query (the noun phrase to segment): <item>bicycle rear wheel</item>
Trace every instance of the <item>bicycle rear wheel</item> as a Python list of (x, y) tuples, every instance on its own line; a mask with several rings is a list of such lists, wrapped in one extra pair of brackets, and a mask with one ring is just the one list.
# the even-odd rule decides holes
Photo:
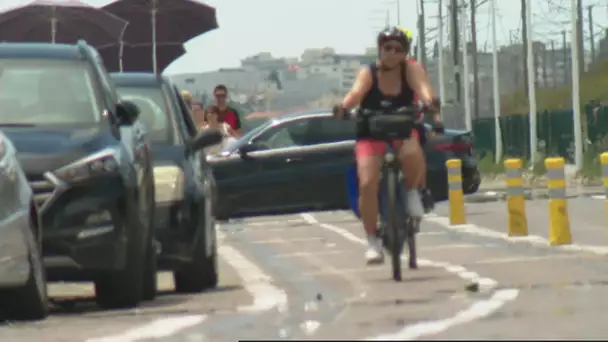
[(393, 278), (396, 281), (401, 281), (402, 278), (401, 273), (401, 255), (402, 247), (400, 226), (404, 222), (400, 222), (400, 218), (398, 205), (397, 192), (397, 173), (391, 169), (386, 173), (387, 179), (386, 178), (387, 204), (387, 217), (389, 241), (389, 251), (391, 255)]

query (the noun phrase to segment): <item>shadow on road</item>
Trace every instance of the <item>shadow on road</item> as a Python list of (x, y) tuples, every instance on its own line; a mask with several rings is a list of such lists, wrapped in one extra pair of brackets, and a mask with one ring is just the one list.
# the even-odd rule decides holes
[[(192, 311), (181, 307), (178, 305), (188, 302), (195, 296), (218, 293), (238, 291), (244, 288), (240, 285), (225, 285), (199, 293), (185, 294), (179, 294), (169, 289), (159, 290), (155, 300), (142, 302), (137, 308), (125, 309), (103, 309), (97, 306), (94, 295), (64, 296), (50, 298), (51, 316), (60, 317), (68, 317), (73, 315), (92, 314), (91, 317), (110, 314), (114, 317), (140, 316), (166, 314), (186, 314)], [(7, 321), (0, 309), (0, 327), (13, 324), (15, 322)]]

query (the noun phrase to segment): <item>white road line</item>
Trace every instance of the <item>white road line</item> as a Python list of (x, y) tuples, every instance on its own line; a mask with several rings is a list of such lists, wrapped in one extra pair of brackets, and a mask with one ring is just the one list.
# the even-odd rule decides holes
[(342, 255), (348, 252), (349, 251), (343, 250), (331, 250), (327, 251), (322, 251), (306, 252), (302, 252), (288, 253), (282, 254), (278, 253), (272, 257), (281, 259), (294, 258), (308, 257), (312, 255), (318, 256), (333, 255), (337, 255), (335, 254)]
[[(245, 289), (253, 298), (253, 304), (239, 307), (237, 311), (255, 313), (269, 310), (275, 308), (281, 312), (287, 310), (287, 295), (285, 291), (272, 284), (272, 278), (266, 274), (257, 266), (252, 262), (246, 258), (238, 251), (234, 248), (224, 244), (219, 247), (218, 251), (220, 256), (229, 264), (233, 267), (243, 281)], [(224, 234), (218, 230), (217, 232), (219, 240), (223, 240)]]
[(191, 327), (201, 323), (208, 317), (205, 315), (193, 315), (191, 316), (180, 316), (156, 320), (148, 324), (135, 328), (129, 330), (121, 334), (97, 338), (87, 339), (86, 342), (132, 342), (144, 340), (165, 338), (174, 335), (180, 331)]
[(594, 199), (601, 200), (605, 200), (606, 198), (606, 196), (604, 195), (592, 195), (591, 198)]
[[(427, 215), (424, 221), (432, 222), (438, 224), (446, 229), (458, 232), (485, 237), (504, 240), (515, 243), (526, 243), (539, 246), (550, 246), (547, 239), (543, 237), (535, 235), (530, 235), (522, 237), (510, 237), (508, 234), (495, 231), (491, 229), (471, 224), (455, 225), (451, 225), (448, 218), (439, 216), (432, 214), (434, 215)], [(568, 245), (551, 246), (552, 248), (556, 248), (568, 251), (583, 252), (588, 252), (600, 255), (608, 255), (608, 246), (597, 246), (585, 245), (572, 244)]]
[[(406, 326), (398, 332), (384, 335), (372, 338), (369, 340), (411, 340), (442, 332), (454, 326), (466, 323), (489, 316), (508, 302), (514, 300), (519, 295), (519, 290), (515, 289), (508, 289), (504, 290), (495, 291), (490, 299), (477, 301), (470, 307), (458, 313), (453, 317), (447, 319), (418, 323)], [(418, 259), (419, 266), (424, 266), (442, 268), (448, 272), (456, 275), (461, 278), (478, 284), (484, 291), (492, 290), (497, 286), (497, 282), (493, 279), (482, 277), (478, 274), (468, 270), (462, 266), (458, 265), (454, 265), (446, 262), (436, 262), (424, 259)], [(365, 245), (367, 242), (363, 239), (344, 229), (333, 225), (321, 223), (312, 214), (300, 214), (304, 219), (311, 224), (320, 226), (342, 236), (346, 239), (359, 244)]]
[(289, 243), (306, 242), (315, 241), (322, 242), (324, 241), (322, 237), (301, 237), (303, 238), (281, 239), (257, 240), (253, 240), (249, 241), (249, 243), (254, 244), (284, 244)]
[(486, 259), (474, 262), (472, 265), (491, 264), (512, 263), (525, 262), (546, 261), (550, 261), (558, 259), (573, 259), (582, 257), (576, 254), (569, 254), (567, 255), (551, 255), (545, 256), (523, 257), (508, 257), (502, 258)]

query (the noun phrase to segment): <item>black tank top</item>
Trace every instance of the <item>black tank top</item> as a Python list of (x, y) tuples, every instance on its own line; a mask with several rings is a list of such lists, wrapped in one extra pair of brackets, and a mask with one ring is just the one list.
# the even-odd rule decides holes
[[(378, 72), (378, 67), (376, 63), (370, 64), (369, 66), (372, 77), (372, 84), (371, 88), (362, 101), (360, 105), (360, 109), (381, 110), (385, 111), (388, 113), (401, 107), (414, 105), (415, 101), (415, 93), (409, 86), (407, 80), (407, 62), (401, 66), (401, 90), (399, 94), (395, 96), (387, 96), (382, 93), (379, 87)], [(369, 138), (370, 135), (366, 117), (358, 117), (357, 128), (357, 139)]]

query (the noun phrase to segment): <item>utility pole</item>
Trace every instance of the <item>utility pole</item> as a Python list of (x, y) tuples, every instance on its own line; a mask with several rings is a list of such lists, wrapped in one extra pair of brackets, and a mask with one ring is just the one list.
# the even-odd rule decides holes
[(503, 152), (502, 139), (502, 133), (500, 123), (501, 110), (500, 105), (499, 73), (498, 70), (498, 47), (496, 35), (496, 0), (491, 0), (492, 34), (492, 48), (493, 70), (493, 94), (495, 133), (495, 163), (498, 164), (502, 159)]
[(537, 150), (538, 146), (537, 137), (537, 123), (536, 100), (536, 77), (534, 60), (534, 56), (532, 32), (531, 18), (532, 16), (531, 3), (526, 3), (526, 17), (527, 21), (526, 25), (527, 49), (527, 65), (528, 69), (527, 76), (529, 107), (530, 142), (530, 159), (532, 163), (536, 163)]
[(439, 68), (439, 83), (440, 95), (442, 110), (446, 99), (445, 90), (444, 64), (444, 43), (443, 39), (444, 37), (443, 14), (443, 0), (438, 0), (438, 27), (439, 33), (438, 38), (439, 52), (438, 50)]
[(394, 0), (396, 1), (397, 17), (397, 25), (401, 26), (400, 25), (400, 16), (401, 18), (400, 11), (400, 0)]
[(582, 0), (576, 0), (577, 19), (576, 23), (577, 33), (577, 49), (578, 53), (577, 54), (579, 69), (579, 73), (583, 73), (586, 69), (586, 65), (584, 57), (584, 38), (583, 13)]
[(452, 45), (452, 49), (454, 69), (455, 88), (456, 100), (458, 104), (462, 103), (461, 88), (461, 77), (460, 73), (461, 66), (459, 62), (460, 58), (459, 57), (460, 50), (459, 41), (459, 24), (458, 15), (459, 11), (458, 0), (450, 0), (451, 25)]
[(528, 54), (528, 40), (527, 33), (528, 27), (527, 29), (528, 24), (527, 11), (527, 0), (521, 0), (521, 10), (522, 30), (521, 35), (522, 33), (523, 57), (522, 59), (523, 63), (523, 71), (524, 87), (526, 96), (530, 95), (529, 94), (528, 82), (524, 81), (528, 79), (528, 65), (526, 61), (526, 57)]
[(596, 55), (595, 49), (594, 32), (593, 11), (593, 5), (589, 5), (588, 8), (588, 24), (590, 35), (591, 60), (592, 65), (595, 61)]
[(477, 60), (477, 45), (476, 22), (476, 9), (477, 5), (476, 0), (470, 0), (471, 12), (471, 35), (472, 49), (473, 79), (473, 96), (474, 100), (473, 109), (473, 117), (477, 120), (479, 117), (479, 83), (478, 74), (479, 70)]
[(547, 88), (548, 86), (547, 64), (548, 62), (546, 45), (543, 49), (542, 54), (542, 69), (543, 83), (543, 87)]
[(419, 16), (420, 30), (420, 40), (419, 44), (421, 45), (421, 55), (420, 60), (423, 65), (426, 66), (426, 59), (427, 55), (426, 50), (426, 43), (425, 34), (426, 30), (425, 21), (425, 11), (424, 0), (417, 0), (415, 1), (420, 1), (420, 12)]
[(467, 17), (468, 15), (466, 5), (466, 0), (462, 0), (461, 17), (461, 23), (462, 27), (461, 31), (462, 35), (462, 47), (463, 75), (462, 75), (464, 90), (463, 95), (464, 95), (463, 99), (465, 112), (465, 124), (468, 131), (472, 131), (472, 123), (470, 103), (470, 89), (468, 63), (468, 46), (467, 39), (468, 29)]
[(565, 30), (562, 30), (562, 38), (563, 60), (563, 84), (565, 85), (569, 83), (569, 71), (570, 63), (568, 63), (568, 54), (566, 32)]
[(552, 83), (552, 87), (555, 88), (557, 87), (557, 72), (556, 74), (557, 69), (556, 60), (557, 60), (556, 55), (555, 42), (553, 39), (551, 42), (551, 67)]
[(580, 47), (580, 34), (579, 30), (581, 21), (580, 14), (580, 0), (572, 0), (572, 49), (571, 53), (572, 59), (572, 97), (573, 119), (574, 140), (575, 150), (575, 163), (577, 170), (581, 170), (583, 158), (583, 142), (582, 121), (581, 117), (579, 80), (580, 74), (580, 58), (581, 54), (578, 50)]

